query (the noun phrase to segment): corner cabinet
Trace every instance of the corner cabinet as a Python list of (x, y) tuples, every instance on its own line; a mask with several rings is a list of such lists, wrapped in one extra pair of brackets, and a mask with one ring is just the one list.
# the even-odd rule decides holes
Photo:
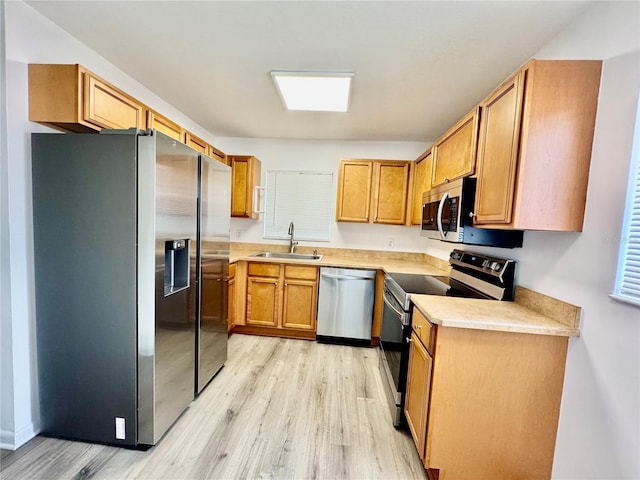
[(245, 326), (236, 326), (235, 331), (246, 333), (311, 338), (315, 338), (316, 324), (318, 284), (318, 267), (313, 266), (255, 262), (249, 262), (248, 267), (246, 293), (246, 315)]
[(228, 164), (232, 170), (232, 184), (231, 217), (239, 217), (256, 219), (260, 217), (256, 210), (256, 204), (258, 200), (256, 187), (260, 186), (261, 176), (261, 163), (255, 156), (247, 156), (227, 155)]
[(350, 222), (393, 224), (402, 225), (406, 222), (409, 185), (410, 162), (406, 161), (384, 160), (343, 160), (340, 165), (338, 183), (338, 193), (336, 217), (337, 221)]
[(62, 130), (80, 133), (90, 133), (106, 128), (110, 129), (145, 128), (146, 124), (145, 114), (146, 108), (140, 103), (128, 95), (77, 64), (68, 65), (50, 64), (30, 64), (28, 68), (29, 84), (29, 120), (45, 124)]
[(507, 228), (529, 230), (581, 231), (583, 222), (602, 61), (544, 61), (532, 60), (491, 94), (481, 103), (482, 115), (479, 140), (477, 174), (478, 178), (473, 222), (480, 227)]
[(465, 479), (484, 480), (527, 478), (550, 478), (554, 453), (568, 343), (568, 337), (435, 326), (420, 310), (414, 308), (405, 409), (405, 415), (420, 457), (430, 477), (445, 480)]
[(432, 186), (438, 186), (459, 178), (472, 175), (475, 171), (478, 133), (478, 126), (480, 118), (480, 108), (475, 108), (464, 117), (435, 142), (432, 149), (433, 157)]

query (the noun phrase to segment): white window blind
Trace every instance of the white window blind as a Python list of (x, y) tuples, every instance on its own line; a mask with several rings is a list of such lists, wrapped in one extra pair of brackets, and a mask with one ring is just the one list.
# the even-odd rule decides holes
[(620, 245), (616, 283), (612, 297), (619, 300), (640, 306), (640, 158), (640, 102), (639, 102), (636, 120), (627, 194), (627, 198)]
[(288, 230), (290, 222), (294, 222), (295, 228), (294, 240), (315, 241), (330, 241), (334, 207), (333, 172), (287, 171), (267, 171), (265, 197), (264, 238), (283, 239), (289, 239)]

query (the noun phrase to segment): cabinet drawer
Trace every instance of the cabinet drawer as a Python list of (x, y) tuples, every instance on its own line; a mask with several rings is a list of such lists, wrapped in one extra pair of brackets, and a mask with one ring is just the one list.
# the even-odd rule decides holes
[(260, 263), (249, 263), (248, 268), (248, 274), (256, 276), (279, 277), (280, 273), (280, 265), (276, 264)]
[(229, 265), (229, 278), (234, 278), (236, 274), (236, 263), (233, 263)]
[(432, 356), (434, 353), (436, 328), (418, 309), (414, 307), (412, 321), (412, 327), (416, 334)]
[(292, 265), (285, 265), (285, 278), (292, 278), (314, 280), (317, 278), (317, 267), (302, 266)]

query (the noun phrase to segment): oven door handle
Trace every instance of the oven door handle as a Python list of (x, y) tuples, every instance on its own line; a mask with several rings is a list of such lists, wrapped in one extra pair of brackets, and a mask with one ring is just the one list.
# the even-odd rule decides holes
[(442, 220), (442, 216), (445, 200), (446, 202), (449, 197), (449, 193), (445, 192), (442, 197), (440, 201), (438, 206), (437, 217), (437, 226), (442, 239), (446, 239), (446, 234), (443, 229)]
[(402, 323), (405, 324), (407, 320), (408, 314), (408, 313), (401, 311), (396, 308), (387, 300), (386, 296), (383, 296), (384, 303), (397, 315)]

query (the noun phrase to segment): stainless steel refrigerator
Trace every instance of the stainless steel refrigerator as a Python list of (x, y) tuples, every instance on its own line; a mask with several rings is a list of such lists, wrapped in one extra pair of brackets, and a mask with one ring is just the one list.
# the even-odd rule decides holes
[(74, 439), (132, 446), (155, 445), (199, 392), (226, 360), (226, 302), (218, 302), (202, 284), (204, 253), (215, 251), (217, 270), (228, 271), (231, 169), (158, 132), (129, 130), (89, 134), (32, 134), (33, 217), (36, 303), (36, 326), (41, 427), (43, 434)]

